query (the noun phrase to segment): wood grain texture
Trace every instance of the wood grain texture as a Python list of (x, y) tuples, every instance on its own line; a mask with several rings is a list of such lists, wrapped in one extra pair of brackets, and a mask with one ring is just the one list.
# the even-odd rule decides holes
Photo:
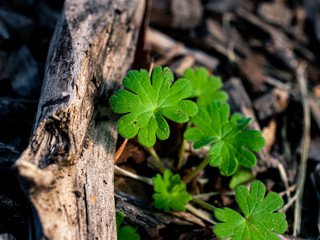
[(34, 207), (34, 239), (115, 239), (116, 231), (114, 212), (113, 163), (117, 135), (116, 128), (116, 120), (112, 115), (108, 102), (109, 96), (115, 91), (132, 63), (135, 51), (135, 47), (145, 6), (145, 0), (66, 0), (60, 19), (56, 27), (50, 46), (40, 100), (34, 126), (34, 132), (29, 145), (15, 164), (21, 182), (26, 193)]

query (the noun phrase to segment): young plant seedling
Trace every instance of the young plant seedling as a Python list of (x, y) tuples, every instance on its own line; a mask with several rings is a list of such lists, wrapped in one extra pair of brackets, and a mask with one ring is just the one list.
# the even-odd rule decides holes
[[(214, 210), (215, 217), (222, 222), (215, 225), (213, 231), (219, 238), (246, 239), (256, 240), (261, 239), (279, 239), (274, 233), (284, 233), (287, 227), (284, 213), (272, 213), (282, 207), (284, 201), (277, 193), (270, 193), (264, 198), (266, 190), (263, 183), (256, 181), (251, 184), (250, 193), (244, 185), (236, 187), (236, 200), (245, 217), (230, 208), (218, 209), (211, 205), (192, 197), (186, 190), (186, 185), (195, 175), (199, 171), (209, 164), (220, 169), (222, 174), (228, 176), (234, 174), (239, 165), (246, 168), (253, 167), (256, 163), (256, 158), (252, 151), (259, 152), (266, 142), (260, 131), (252, 130), (244, 131), (252, 119), (243, 117), (239, 114), (233, 114), (229, 120), (230, 108), (227, 103), (221, 102), (227, 99), (227, 93), (218, 90), (222, 87), (221, 79), (214, 77), (208, 77), (207, 69), (199, 68), (195, 71), (187, 68), (184, 75), (185, 79), (179, 79), (173, 83), (173, 75), (169, 68), (158, 67), (153, 71), (151, 80), (147, 71), (143, 70), (129, 72), (123, 83), (127, 90), (120, 90), (110, 98), (111, 108), (117, 113), (125, 114), (118, 122), (118, 133), (125, 138), (132, 138), (138, 135), (138, 139), (141, 144), (147, 147), (158, 163), (162, 175), (158, 174), (152, 179), (155, 193), (153, 194), (154, 204), (157, 209), (163, 209), (166, 213), (170, 210), (177, 211), (185, 211), (187, 203), (192, 200), (211, 211)], [(156, 137), (163, 141), (169, 137), (170, 131), (166, 118), (179, 123), (188, 122), (189, 116), (196, 127), (190, 128), (191, 124), (188, 125), (183, 137), (194, 143), (194, 148), (200, 148), (209, 144), (213, 144), (209, 151), (209, 157), (201, 162), (198, 167), (182, 180), (179, 174), (174, 174), (169, 170), (164, 170), (152, 146), (156, 143)], [(132, 226), (120, 227), (123, 220), (123, 213), (117, 212), (117, 234), (119, 240), (130, 239), (136, 240), (141, 238)], [(237, 178), (234, 178), (234, 185), (251, 178), (250, 173), (239, 169)], [(185, 98), (189, 97), (197, 98), (197, 104)]]
[(167, 212), (171, 209), (174, 211), (185, 211), (186, 209), (185, 207), (190, 200), (193, 199), (191, 195), (187, 193), (186, 189), (186, 185), (181, 181), (180, 175), (176, 174), (174, 175), (170, 170), (166, 170), (163, 177), (159, 174), (156, 175), (156, 177), (153, 177), (154, 187), (155, 192), (152, 197), (153, 197), (155, 201), (154, 204), (157, 209), (164, 209), (165, 212)]
[(256, 157), (251, 151), (259, 152), (265, 144), (265, 140), (260, 131), (252, 130), (244, 131), (251, 120), (250, 118), (244, 118), (239, 114), (233, 114), (229, 121), (230, 108), (228, 104), (216, 101), (208, 105), (206, 109), (200, 107), (197, 115), (191, 119), (192, 123), (199, 128), (189, 128), (184, 134), (185, 139), (196, 143), (192, 146), (196, 149), (200, 148), (209, 144), (214, 143), (209, 152), (209, 156), (202, 165), (205, 166), (208, 162), (212, 166), (219, 167), (222, 173), (227, 176), (231, 175), (236, 171), (238, 164), (244, 167), (249, 168), (255, 166), (256, 162)]
[(123, 212), (116, 211), (116, 217), (117, 235), (117, 239), (120, 240), (129, 240), (127, 239), (134, 240), (140, 240), (140, 236), (137, 232), (136, 234), (136, 229), (133, 227), (128, 225), (126, 226), (121, 226), (124, 219), (124, 215)]
[(156, 67), (152, 74), (152, 84), (147, 70), (134, 71), (129, 72), (126, 78), (123, 79), (122, 83), (129, 90), (119, 90), (110, 99), (110, 105), (114, 112), (126, 115), (120, 118), (118, 125), (118, 133), (125, 138), (132, 138), (138, 135), (138, 139), (141, 144), (147, 147), (152, 147), (156, 141), (156, 135), (160, 140), (164, 140), (169, 137), (170, 131), (169, 126), (164, 117), (178, 123), (183, 123), (188, 121), (190, 116), (194, 116), (197, 112), (197, 105), (193, 102), (189, 100), (183, 100), (192, 94), (192, 87), (190, 81), (183, 79), (179, 79), (173, 83), (174, 79), (173, 75), (169, 68)]
[(184, 78), (190, 81), (193, 89), (192, 93), (190, 97), (193, 98), (197, 97), (196, 101), (199, 107), (206, 107), (210, 103), (217, 100), (224, 101), (228, 99), (227, 92), (219, 90), (223, 86), (222, 82), (220, 78), (215, 76), (211, 76), (209, 77), (207, 68), (201, 67), (194, 70), (189, 68), (184, 71)]
[(229, 208), (220, 209), (220, 207), (214, 211), (215, 218), (224, 223), (217, 223), (214, 227), (213, 231), (219, 238), (224, 239), (232, 237), (233, 240), (240, 240), (244, 239), (257, 240), (279, 240), (278, 236), (273, 233), (283, 234), (287, 228), (287, 223), (285, 219), (285, 214), (279, 212), (275, 213), (273, 212), (280, 209), (283, 205), (283, 200), (277, 193), (271, 192), (265, 197), (266, 190), (264, 184), (259, 181), (254, 181), (250, 187), (250, 194), (246, 187), (242, 185), (236, 188), (236, 200), (244, 215), (244, 217), (237, 212)]

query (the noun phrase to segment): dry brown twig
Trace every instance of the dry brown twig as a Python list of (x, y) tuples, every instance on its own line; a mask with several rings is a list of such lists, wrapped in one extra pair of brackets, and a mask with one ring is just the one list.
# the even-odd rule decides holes
[(306, 74), (307, 62), (302, 62), (298, 67), (296, 71), (296, 75), (298, 82), (301, 94), (301, 99), (303, 107), (304, 127), (303, 136), (301, 140), (301, 158), (299, 172), (299, 180), (297, 184), (297, 189), (295, 194), (282, 209), (282, 212), (286, 212), (289, 207), (295, 202), (294, 217), (293, 236), (297, 236), (300, 232), (301, 222), (301, 215), (302, 201), (306, 174), (308, 154), (310, 142), (310, 108), (308, 103), (308, 99), (307, 80)]
[(301, 142), (301, 160), (300, 167), (299, 180), (296, 194), (297, 197), (294, 214), (294, 228), (293, 235), (296, 236), (300, 233), (301, 219), (301, 212), (303, 193), (305, 181), (307, 165), (308, 154), (310, 142), (310, 127), (311, 123), (310, 118), (310, 108), (308, 103), (308, 99), (307, 80), (306, 73), (307, 63), (303, 61), (298, 67), (296, 71), (297, 81), (298, 79), (299, 86), (301, 93), (301, 99), (303, 107), (304, 121), (304, 127), (303, 136)]

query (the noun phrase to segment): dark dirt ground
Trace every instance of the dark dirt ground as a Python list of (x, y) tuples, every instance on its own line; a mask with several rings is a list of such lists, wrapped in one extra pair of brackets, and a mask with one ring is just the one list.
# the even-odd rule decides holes
[[(204, 66), (213, 74), (221, 77), (224, 83), (224, 90), (228, 92), (232, 112), (239, 112), (255, 120), (248, 128), (262, 131), (267, 143), (263, 151), (257, 155), (258, 164), (252, 171), (254, 178), (266, 183), (267, 191), (274, 191), (281, 194), (285, 201), (288, 226), (284, 239), (319, 239), (320, 205), (320, 76), (319, 57), (320, 51), (320, 2), (316, 0), (287, 1), (283, 0), (265, 1), (243, 0), (202, 0), (164, 1), (154, 1), (148, 10), (133, 68), (148, 68), (151, 62), (156, 66), (169, 66), (177, 78), (181, 77), (185, 68)], [(28, 220), (31, 209), (27, 204), (10, 167), (28, 145), (39, 97), (49, 43), (64, 1), (27, 0), (3, 0), (0, 4), (0, 206), (0, 233), (10, 233), (17, 239), (28, 239)], [(125, 222), (135, 226), (143, 239), (217, 239), (212, 231), (212, 224), (190, 214), (162, 214), (151, 208), (144, 209), (145, 204), (151, 204), (152, 187), (117, 174), (115, 178), (116, 198), (116, 206), (119, 210), (128, 205), (121, 205), (121, 199), (128, 194), (132, 195), (131, 202), (133, 209), (140, 209), (144, 214), (149, 213), (150, 217), (139, 221), (132, 217), (133, 212), (125, 211)], [(229, 187), (230, 177), (222, 177), (217, 169), (206, 167), (188, 187), (188, 191), (194, 194), (206, 192), (217, 192), (204, 200), (220, 207), (227, 206), (237, 210), (233, 192)], [(154, 176), (156, 172), (146, 159), (150, 159), (149, 152), (134, 139), (129, 141), (124, 151), (117, 162), (120, 167), (139, 175), (150, 177)], [(171, 135), (167, 141), (157, 143), (155, 148), (163, 161), (172, 169), (176, 164), (185, 124), (170, 123)], [(205, 151), (195, 151), (187, 144), (184, 164), (181, 171), (184, 175), (206, 155)], [(295, 201), (298, 192), (302, 192), (301, 227), (295, 218)], [(155, 223), (143, 224), (148, 220), (158, 218)], [(124, 140), (120, 137), (118, 141), (118, 148)]]

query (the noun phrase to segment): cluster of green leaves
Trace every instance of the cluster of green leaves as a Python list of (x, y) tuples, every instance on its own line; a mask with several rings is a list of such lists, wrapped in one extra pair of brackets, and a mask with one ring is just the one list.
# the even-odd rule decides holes
[(251, 120), (250, 118), (244, 118), (239, 114), (233, 114), (229, 121), (230, 108), (228, 104), (222, 102), (216, 101), (209, 104), (206, 109), (200, 107), (198, 114), (194, 117), (192, 119), (193, 124), (199, 128), (191, 128), (186, 131), (184, 135), (185, 139), (195, 143), (193, 147), (196, 149), (201, 148), (206, 145), (214, 143), (209, 151), (210, 159), (209, 161), (211, 166), (219, 167), (224, 175), (229, 176), (233, 174), (236, 171), (238, 164), (247, 168), (255, 166), (256, 162), (256, 157), (250, 150), (258, 152), (265, 145), (265, 141), (260, 131), (252, 130), (244, 131)]
[(124, 215), (123, 212), (119, 211), (116, 211), (116, 219), (117, 235), (117, 239), (120, 240), (129, 240), (127, 239), (134, 240), (140, 240), (140, 236), (137, 232), (136, 234), (136, 228), (133, 227), (128, 225), (126, 226), (121, 226), (124, 219)]
[(192, 87), (190, 81), (184, 79), (180, 79), (174, 82), (174, 78), (172, 73), (169, 68), (156, 67), (152, 74), (152, 84), (148, 72), (145, 70), (136, 71), (134, 70), (129, 72), (126, 78), (123, 79), (122, 83), (129, 90), (120, 90), (114, 94), (110, 99), (110, 105), (114, 112), (124, 114), (120, 119), (118, 123), (118, 133), (125, 138), (134, 138), (138, 133), (138, 139), (141, 144), (148, 147), (152, 147), (156, 141), (156, 135), (160, 140), (164, 140), (169, 137), (170, 131), (169, 126), (164, 117), (178, 123), (183, 123), (188, 121), (190, 116), (194, 116), (197, 112), (197, 105), (190, 100), (183, 100), (192, 94)]
[[(209, 153), (209, 164), (214, 167), (219, 167), (223, 175), (229, 176), (235, 174), (230, 183), (231, 188), (235, 187), (238, 183), (252, 179), (251, 172), (241, 167), (249, 168), (255, 166), (257, 157), (251, 152), (259, 152), (266, 142), (260, 131), (252, 130), (245, 130), (252, 119), (245, 118), (240, 114), (233, 114), (230, 118), (230, 106), (223, 101), (228, 99), (227, 93), (221, 90), (222, 82), (220, 78), (209, 75), (205, 68), (187, 69), (184, 73), (184, 78), (174, 81), (173, 75), (169, 68), (156, 67), (150, 79), (148, 72), (144, 70), (136, 71), (130, 71), (122, 81), (127, 90), (119, 90), (110, 99), (111, 108), (117, 113), (125, 114), (118, 122), (118, 133), (125, 138), (132, 138), (137, 135), (139, 141), (143, 146), (151, 147), (155, 144), (157, 136), (161, 141), (167, 139), (171, 133), (166, 118), (178, 123), (183, 123), (191, 120), (195, 127), (187, 129), (184, 135), (185, 139), (194, 143), (195, 149), (212, 144)], [(237, 186), (236, 191), (236, 199), (245, 217), (230, 208), (219, 209), (215, 210), (215, 217), (222, 222), (215, 225), (214, 231), (219, 238), (245, 239), (278, 239), (274, 232), (283, 234), (288, 226), (283, 213), (272, 213), (282, 207), (284, 201), (277, 193), (269, 193), (264, 199), (265, 187), (259, 180), (251, 184), (250, 192), (243, 186)], [(157, 174), (153, 179), (155, 193), (153, 194), (154, 204), (157, 209), (163, 209), (166, 213), (171, 209), (175, 211), (185, 211), (185, 207), (192, 198), (178, 174), (173, 175), (170, 170), (166, 170), (163, 175)], [(123, 214), (117, 213), (117, 221), (118, 239), (138, 239), (134, 228), (127, 226), (120, 228), (120, 224), (123, 220)], [(195, 98), (196, 103), (192, 101), (186, 98)]]
[(219, 238), (226, 239), (232, 237), (233, 240), (240, 240), (244, 239), (257, 240), (275, 240), (280, 238), (273, 233), (283, 234), (287, 228), (287, 223), (285, 219), (285, 214), (279, 212), (275, 213), (273, 212), (280, 209), (283, 205), (283, 200), (277, 193), (271, 192), (265, 197), (266, 190), (264, 184), (259, 181), (254, 181), (250, 187), (250, 194), (246, 187), (242, 185), (236, 188), (236, 200), (244, 215), (244, 217), (237, 212), (229, 208), (219, 209), (221, 208), (216, 209), (214, 213), (216, 218), (223, 223), (217, 223), (214, 227), (214, 232)]
[(154, 204), (157, 209), (164, 209), (165, 212), (167, 212), (171, 209), (175, 211), (185, 211), (185, 207), (190, 200), (193, 199), (191, 195), (187, 193), (186, 189), (186, 185), (181, 181), (180, 175), (176, 174), (175, 175), (169, 170), (165, 170), (163, 177), (159, 174), (155, 175), (157, 176), (153, 178), (155, 192), (152, 197), (153, 197), (155, 201)]

